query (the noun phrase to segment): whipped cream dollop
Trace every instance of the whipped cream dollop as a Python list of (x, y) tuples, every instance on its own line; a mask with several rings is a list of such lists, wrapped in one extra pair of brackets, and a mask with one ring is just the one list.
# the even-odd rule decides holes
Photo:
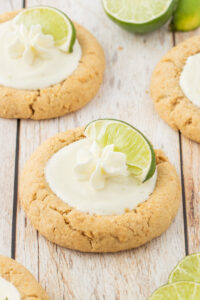
[(0, 300), (20, 300), (21, 298), (20, 294), (16, 288), (13, 284), (2, 277), (0, 275)]
[(182, 89), (186, 97), (195, 105), (199, 107), (200, 107), (200, 53), (199, 53), (192, 56), (188, 57), (181, 74), (179, 82)]
[(101, 150), (96, 144), (88, 138), (84, 138), (62, 148), (49, 159), (44, 170), (47, 183), (51, 189), (62, 201), (75, 208), (83, 212), (91, 214), (103, 215), (122, 214), (127, 210), (131, 210), (137, 207), (137, 205), (147, 200), (155, 188), (157, 177), (157, 172), (148, 180), (141, 184), (133, 175), (129, 174), (126, 164), (126, 156), (122, 153), (113, 151), (113, 145), (110, 145)]
[(44, 34), (43, 33), (40, 25), (33, 25), (28, 29), (23, 25), (18, 25), (12, 20), (7, 22), (0, 24), (0, 85), (18, 89), (25, 89), (34, 90), (46, 88), (64, 80), (74, 72), (77, 68), (82, 55), (82, 51), (77, 39), (75, 42), (72, 53), (67, 53), (63, 51), (58, 47), (55, 44), (53, 36)]
[(13, 32), (13, 37), (11, 42), (8, 46), (8, 53), (11, 57), (12, 58), (23, 58), (25, 62), (26, 63), (30, 65), (34, 63), (34, 60), (38, 57), (45, 59), (51, 57), (48, 53), (51, 48), (54, 47), (54, 40), (53, 36), (43, 34), (42, 31), (41, 25), (32, 25), (28, 30), (23, 24), (19, 24), (21, 25), (16, 26)]
[(79, 180), (89, 180), (93, 188), (97, 190), (104, 188), (106, 179), (111, 177), (122, 176), (128, 176), (129, 174), (126, 163), (126, 155), (120, 152), (114, 152), (114, 145), (109, 145), (101, 150), (97, 143), (94, 141), (89, 149), (80, 149), (77, 154), (77, 159), (76, 164), (74, 169)]

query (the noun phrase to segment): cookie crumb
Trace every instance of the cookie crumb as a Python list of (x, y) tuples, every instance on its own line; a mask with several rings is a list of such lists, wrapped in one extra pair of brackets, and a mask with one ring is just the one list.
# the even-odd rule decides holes
[(125, 49), (121, 46), (119, 46), (118, 49), (120, 51), (124, 50)]

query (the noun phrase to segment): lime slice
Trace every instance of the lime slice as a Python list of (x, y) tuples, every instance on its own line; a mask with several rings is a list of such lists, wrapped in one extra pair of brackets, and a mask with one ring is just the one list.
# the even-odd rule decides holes
[(102, 0), (104, 8), (108, 16), (115, 22), (122, 27), (130, 31), (138, 33), (146, 33), (154, 30), (160, 27), (169, 20), (172, 15), (177, 3), (177, 0), (152, 0), (154, 1), (146, 0), (136, 0), (132, 1), (128, 0)]
[(187, 256), (181, 260), (172, 272), (169, 277), (169, 283), (173, 283), (179, 281), (193, 281), (199, 283), (200, 283), (200, 253), (195, 253), (197, 254), (194, 254)]
[(193, 282), (186, 281), (188, 282), (186, 282), (182, 281), (180, 282), (174, 283), (163, 286), (156, 290), (153, 294), (149, 299), (150, 300), (199, 300), (200, 298), (200, 284)]
[(41, 25), (43, 33), (52, 35), (54, 37), (55, 45), (65, 52), (72, 52), (76, 37), (76, 32), (73, 24), (66, 14), (55, 8), (46, 6), (41, 6), (37, 7), (34, 7), (24, 10), (17, 15), (14, 20), (15, 24), (22, 24), (29, 29), (33, 25), (37, 25), (37, 24)]
[(109, 119), (100, 119), (92, 122), (87, 125), (85, 129), (85, 135), (93, 140), (95, 140), (101, 148), (113, 144), (114, 146), (114, 151), (119, 152), (126, 154), (126, 161), (129, 169), (131, 173), (143, 182), (147, 180), (152, 177), (155, 171), (156, 167), (155, 153), (152, 146), (145, 136), (138, 130), (129, 124), (119, 120)]
[(200, 1), (194, 0), (179, 0), (178, 4), (177, 9), (175, 12), (171, 25), (171, 29), (175, 31), (189, 31), (195, 29), (200, 26)]

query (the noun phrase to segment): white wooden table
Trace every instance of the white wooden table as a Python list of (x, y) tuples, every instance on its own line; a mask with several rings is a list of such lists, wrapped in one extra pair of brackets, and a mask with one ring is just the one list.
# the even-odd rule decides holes
[[(155, 111), (149, 93), (149, 82), (152, 71), (156, 64), (163, 54), (175, 44), (199, 32), (172, 34), (167, 30), (167, 26), (151, 34), (143, 36), (137, 36), (122, 30), (108, 19), (101, 6), (100, 0), (0, 0), (0, 13), (40, 4), (55, 6), (63, 10), (74, 20), (82, 24), (94, 34), (104, 48), (107, 62), (107, 66), (103, 84), (98, 94), (91, 103), (79, 111), (58, 119), (46, 121), (14, 120), (8, 120), (0, 119), (0, 160), (1, 164), (0, 175), (0, 254), (11, 256), (23, 264), (30, 270), (46, 289), (51, 299), (58, 300), (68, 299), (85, 300), (95, 300), (100, 299), (145, 300), (158, 287), (166, 282), (170, 272), (179, 260), (186, 254), (200, 251), (200, 146), (186, 139), (166, 125), (159, 117)], [(148, 244), (138, 249), (115, 254), (84, 254), (59, 247), (45, 240), (30, 224), (26, 218), (18, 200), (18, 177), (26, 161), (39, 144), (49, 137), (59, 132), (85, 124), (98, 117), (112, 117), (122, 119), (136, 126), (146, 134), (156, 147), (163, 149), (175, 166), (182, 180), (182, 194), (183, 200), (177, 216), (169, 230), (160, 237)]]

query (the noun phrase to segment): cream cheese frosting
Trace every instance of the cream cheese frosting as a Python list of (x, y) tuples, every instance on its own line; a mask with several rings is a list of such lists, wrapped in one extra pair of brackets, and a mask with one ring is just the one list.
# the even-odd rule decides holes
[(35, 60), (36, 59), (40, 57), (46, 59), (51, 55), (47, 53), (54, 47), (54, 41), (53, 36), (49, 35), (46, 35), (42, 33), (42, 29), (40, 25), (35, 25), (31, 26), (29, 30), (22, 24), (18, 26), (17, 26), (13, 33), (13, 40), (8, 46), (8, 54), (9, 54), (11, 58), (16, 58), (14, 59), (22, 58), (26, 64), (33, 65)]
[(200, 107), (200, 53), (189, 57), (188, 58), (181, 74), (179, 83), (184, 93), (189, 100), (195, 105), (199, 107)]
[(102, 150), (98, 148), (97, 144), (88, 138), (85, 138), (81, 140), (64, 147), (52, 156), (47, 163), (45, 170), (45, 178), (51, 189), (60, 199), (72, 207), (74, 207), (83, 212), (100, 215), (123, 214), (127, 209), (132, 210), (139, 204), (147, 200), (155, 188), (157, 177), (157, 171), (147, 182), (141, 183), (128, 172), (126, 164), (126, 156), (122, 153), (113, 151), (113, 145), (109, 145)]
[(22, 25), (16, 25), (14, 21), (12, 20), (7, 22), (0, 24), (0, 84), (9, 87), (20, 89), (28, 89), (33, 90), (45, 88), (62, 81), (72, 74), (78, 65), (82, 54), (81, 47), (76, 39), (72, 53), (66, 53), (55, 46), (53, 36), (43, 34), (40, 25), (32, 25), (29, 30)]
[(15, 286), (10, 282), (6, 280), (2, 277), (0, 275), (0, 300), (20, 300), (21, 298), (19, 293)]
[(106, 179), (113, 177), (120, 176), (128, 176), (128, 171), (126, 163), (126, 155), (120, 152), (114, 152), (114, 145), (110, 145), (106, 146), (102, 151), (94, 141), (89, 149), (81, 148), (77, 153), (77, 159), (76, 164), (74, 169), (79, 180), (89, 180), (91, 184), (94, 189), (99, 190), (104, 188)]

